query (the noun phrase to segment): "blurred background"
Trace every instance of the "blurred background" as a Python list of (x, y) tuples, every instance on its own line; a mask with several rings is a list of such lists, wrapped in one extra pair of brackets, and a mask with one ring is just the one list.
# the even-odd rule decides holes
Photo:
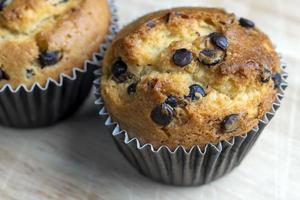
[(115, 0), (119, 13), (121, 27), (138, 17), (150, 11), (178, 6), (194, 6), (221, 7), (240, 16), (253, 20), (259, 28), (268, 34), (283, 56), (285, 62), (288, 63), (289, 85), (283, 104), (269, 126), (264, 132), (255, 146), (241, 165), (230, 174), (210, 184), (201, 187), (183, 188), (167, 186), (154, 182), (138, 174), (125, 160), (116, 148), (109, 134), (100, 123), (96, 108), (93, 104), (94, 99), (92, 95), (80, 112), (70, 119), (53, 127), (33, 130), (17, 130), (0, 127), (0, 199), (7, 200), (94, 200), (98, 199), (131, 200), (182, 199), (186, 200), (193, 199), (234, 200), (238, 199), (249, 200), (264, 200), (268, 199), (285, 200), (300, 200), (300, 195), (298, 191), (300, 187), (300, 131), (297, 123), (300, 119), (299, 109), (300, 105), (300, 80), (298, 76), (300, 71), (297, 65), (300, 61), (299, 51), (300, 43), (300, 10), (300, 0), (246, 0), (242, 1), (226, 0)]

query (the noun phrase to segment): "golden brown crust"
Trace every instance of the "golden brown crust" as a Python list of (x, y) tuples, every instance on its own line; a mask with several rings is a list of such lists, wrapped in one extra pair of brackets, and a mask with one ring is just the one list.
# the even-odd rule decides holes
[[(120, 32), (109, 49), (104, 59), (103, 74), (101, 85), (101, 93), (110, 114), (124, 129), (128, 131), (131, 137), (137, 137), (144, 143), (152, 143), (156, 148), (164, 144), (174, 149), (180, 144), (188, 148), (196, 144), (202, 146), (209, 143), (216, 143), (222, 140), (227, 140), (237, 135), (241, 135), (249, 131), (257, 124), (259, 119), (270, 109), (275, 97), (276, 91), (272, 80), (262, 81), (262, 75), (266, 67), (273, 73), (280, 72), (279, 59), (268, 37), (256, 28), (245, 28), (240, 25), (237, 18), (221, 9), (203, 8), (176, 8), (152, 13), (140, 18), (127, 26)], [(212, 31), (221, 33), (227, 38), (229, 45), (225, 52), (225, 58), (220, 62), (212, 66), (205, 65), (199, 61), (199, 54), (209, 42), (209, 35)], [(181, 104), (173, 109), (172, 121), (166, 125), (159, 125), (152, 119), (151, 114), (155, 108), (165, 102), (169, 95), (175, 96)], [(112, 73), (112, 66), (115, 61), (120, 59), (126, 63), (132, 78), (124, 81), (117, 80)], [(174, 52), (182, 48), (188, 49), (194, 55), (191, 63), (183, 67), (175, 66), (173, 58)], [(189, 87), (194, 84), (202, 85), (207, 95), (196, 101), (188, 100)], [(228, 132), (224, 131), (222, 124), (225, 118), (232, 114), (239, 114), (238, 129)], [(133, 83), (137, 83), (135, 94), (127, 94), (128, 86)]]
[[(82, 68), (85, 60), (90, 58), (94, 52), (98, 50), (99, 44), (103, 41), (109, 26), (111, 16), (107, 0), (51, 0), (47, 1), (41, 0), (14, 0), (0, 12), (0, 69), (5, 72), (9, 79), (0, 79), (0, 87), (8, 83), (14, 88), (18, 87), (21, 84), (31, 87), (33, 83), (37, 82), (44, 85), (49, 78), (58, 80), (60, 73), (71, 75), (73, 67), (77, 67)], [(58, 51), (62, 54), (62, 59), (58, 62), (50, 66), (42, 67), (39, 61), (39, 55), (43, 52), (51, 52)], [(33, 71), (28, 77), (26, 70)]]

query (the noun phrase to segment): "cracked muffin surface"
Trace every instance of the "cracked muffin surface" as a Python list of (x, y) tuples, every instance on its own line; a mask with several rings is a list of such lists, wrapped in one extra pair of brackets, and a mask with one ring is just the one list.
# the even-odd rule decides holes
[(257, 125), (258, 121), (266, 112), (270, 110), (275, 98), (277, 87), (273, 80), (280, 72), (280, 61), (268, 37), (254, 26), (253, 22), (244, 18), (239, 19), (233, 14), (228, 13), (221, 9), (209, 8), (189, 8), (185, 7), (154, 12), (140, 18), (128, 25), (120, 31), (107, 51), (103, 63), (101, 83), (101, 95), (109, 113), (131, 137), (137, 137), (143, 144), (149, 143), (157, 148), (163, 145), (173, 149), (180, 145), (190, 149), (193, 145), (204, 146), (209, 143), (217, 143), (222, 140), (229, 140), (234, 136), (245, 134)]
[(107, 0), (2, 0), (0, 3), (0, 87), (6, 84), (10, 84), (12, 88), (17, 88), (20, 84), (24, 84), (29, 89), (35, 82), (44, 85), (49, 78), (58, 80), (61, 73), (68, 75), (72, 75), (72, 71), (74, 67), (83, 68), (84, 61), (91, 58), (92, 54), (98, 50), (100, 44), (104, 39), (108, 31), (111, 14)]

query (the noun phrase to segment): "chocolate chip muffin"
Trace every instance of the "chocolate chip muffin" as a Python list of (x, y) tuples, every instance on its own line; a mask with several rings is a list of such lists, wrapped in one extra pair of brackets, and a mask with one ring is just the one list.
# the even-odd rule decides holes
[(55, 80), (59, 79), (60, 74), (72, 75), (72, 71), (74, 67), (83, 68), (83, 64), (85, 60), (90, 58), (94, 52), (98, 51), (99, 45), (104, 39), (108, 31), (111, 14), (107, 0), (5, 0), (0, 0), (0, 87), (9, 84), (12, 88), (16, 88), (22, 84), (30, 88), (34, 83), (38, 83), (43, 86), (50, 77)]
[(228, 13), (221, 9), (207, 8), (177, 8), (169, 10), (165, 10), (149, 14), (138, 19), (127, 26), (119, 33), (108, 50), (103, 63), (103, 72), (101, 82), (101, 95), (109, 113), (131, 137), (136, 137), (142, 144), (149, 143), (157, 148), (164, 145), (173, 150), (180, 145), (188, 149), (195, 145), (202, 147), (209, 143), (215, 144), (223, 140), (227, 140), (246, 133), (256, 126), (265, 113), (269, 111), (275, 99), (277, 88), (281, 81), (280, 70), (280, 61), (269, 38), (257, 28), (253, 22), (244, 18), (238, 18), (233, 14)]

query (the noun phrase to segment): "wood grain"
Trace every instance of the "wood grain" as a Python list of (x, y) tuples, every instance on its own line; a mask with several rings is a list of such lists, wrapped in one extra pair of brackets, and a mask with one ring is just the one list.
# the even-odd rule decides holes
[(210, 6), (224, 7), (240, 16), (250, 18), (263, 30), (269, 34), (288, 64), (289, 80), (289, 87), (283, 104), (275, 117), (259, 139), (254, 148), (242, 164), (229, 175), (217, 181), (202, 187), (182, 188), (167, 186), (156, 183), (138, 174), (123, 158), (114, 145), (109, 134), (99, 121), (92, 97), (76, 116), (53, 127), (33, 130), (17, 130), (0, 127), (0, 200), (82, 200), (111, 199), (115, 200), (166, 199), (208, 199), (223, 200), (241, 199), (246, 200), (285, 199), (292, 200), (300, 199), (300, 180), (300, 130), (297, 123), (300, 119), (300, 81), (298, 77), (300, 69), (297, 65), (300, 60), (299, 52), (300, 40), (300, 14), (299, 10), (300, 4), (298, 0), (275, 1), (264, 0), (256, 1), (246, 0), (242, 1), (226, 0), (188, 0), (184, 1), (176, 0), (116, 0), (119, 9), (120, 19), (120, 24), (124, 25), (139, 16), (150, 11), (177, 6)]

